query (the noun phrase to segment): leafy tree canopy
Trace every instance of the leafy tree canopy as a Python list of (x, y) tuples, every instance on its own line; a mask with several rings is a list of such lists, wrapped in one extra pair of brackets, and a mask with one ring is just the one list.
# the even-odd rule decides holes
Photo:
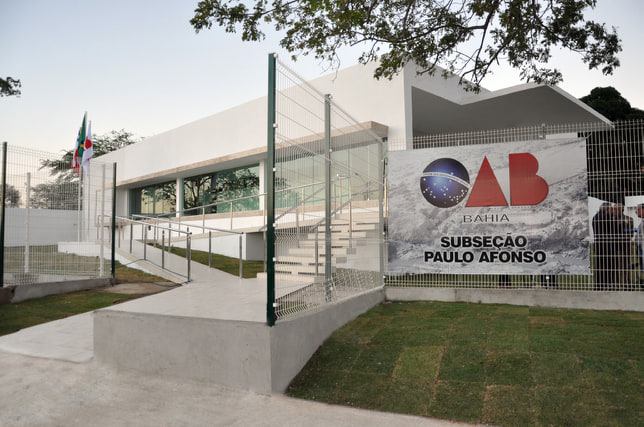
[(640, 119), (644, 119), (644, 111), (631, 106), (630, 102), (623, 97), (620, 92), (614, 88), (610, 87), (597, 87), (591, 90), (590, 94), (579, 99), (607, 118), (612, 121)]
[[(30, 204), (32, 208), (50, 209), (76, 210), (78, 206), (78, 174), (71, 169), (73, 149), (64, 152), (60, 159), (51, 160), (47, 159), (41, 161), (41, 169), (49, 169), (50, 175), (56, 178), (53, 181), (33, 186)], [(94, 153), (95, 158), (102, 155), (139, 141), (131, 133), (124, 130), (120, 130), (92, 137)]]
[(19, 79), (15, 79), (11, 77), (1, 78), (0, 76), (0, 97), (9, 96), (19, 96), (21, 93), (21, 83)]
[(21, 196), (19, 190), (14, 186), (6, 183), (6, 189), (4, 197), (5, 204), (6, 208), (19, 207), (20, 201)]
[[(122, 129), (118, 131), (112, 131), (106, 134), (95, 136), (92, 139), (94, 153), (94, 157), (100, 156), (140, 141), (131, 133)], [(43, 160), (40, 167), (49, 168), (52, 175), (61, 174), (59, 173), (67, 174), (71, 177), (77, 175), (71, 170), (71, 166), (73, 155), (73, 149), (64, 152), (61, 158), (54, 160)]]
[(271, 25), (284, 35), (279, 44), (293, 54), (293, 60), (299, 55), (312, 54), (338, 68), (338, 49), (344, 46), (362, 45), (364, 49), (359, 58), (360, 63), (380, 60), (374, 76), (391, 78), (408, 62), (416, 63), (423, 73), (433, 73), (440, 69), (444, 77), (455, 72), (466, 88), (476, 90), (493, 65), (503, 61), (520, 70), (521, 79), (541, 83), (556, 84), (562, 80), (561, 71), (547, 66), (553, 49), (562, 48), (577, 53), (590, 69), (600, 69), (605, 74), (611, 74), (619, 64), (617, 53), (621, 51), (621, 42), (614, 27), (607, 29), (605, 24), (586, 20), (583, 13), (596, 6), (596, 0), (433, 0), (419, 2), (408, 0), (314, 0), (300, 1), (278, 0), (200, 0), (190, 23), (197, 32), (216, 25), (231, 33), (240, 32), (243, 41), (257, 41), (265, 38), (263, 24)]

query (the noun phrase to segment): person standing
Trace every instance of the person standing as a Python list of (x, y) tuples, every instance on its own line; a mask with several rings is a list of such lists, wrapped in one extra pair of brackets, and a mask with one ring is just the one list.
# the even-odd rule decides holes
[(632, 260), (632, 233), (634, 232), (633, 219), (624, 214), (624, 206), (618, 203), (613, 206), (613, 213), (616, 223), (614, 248), (615, 248), (614, 258), (615, 278), (615, 282), (618, 290), (630, 289), (632, 284), (632, 272), (631, 268)]
[(637, 231), (634, 237), (634, 241), (639, 265), (639, 270), (640, 274), (638, 276), (641, 285), (643, 280), (641, 276), (641, 272), (644, 272), (644, 204), (639, 204), (636, 209), (636, 213), (641, 221), (637, 229)]
[(615, 228), (616, 223), (612, 214), (612, 208), (609, 202), (603, 202), (598, 211), (592, 219), (592, 225), (594, 237), (595, 277), (595, 290), (600, 291), (612, 289), (614, 282), (614, 256), (613, 258)]

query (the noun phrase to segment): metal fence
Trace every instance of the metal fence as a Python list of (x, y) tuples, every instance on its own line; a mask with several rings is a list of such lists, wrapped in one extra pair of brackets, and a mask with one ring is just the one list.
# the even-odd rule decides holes
[(2, 254), (2, 286), (110, 277), (112, 273), (111, 224), (113, 197), (113, 165), (91, 160), (88, 173), (78, 174), (70, 169), (70, 165), (63, 163), (61, 155), (12, 146), (3, 145), (3, 185), (4, 191), (2, 223)]
[(358, 123), (336, 105), (330, 96), (319, 93), (294, 72), (271, 56), (273, 91), (269, 91), (269, 167), (274, 164), (272, 186), (268, 192), (267, 250), (268, 296), (268, 322), (320, 307), (383, 285), (383, 211), (384, 141), (371, 129)]
[[(549, 141), (568, 138), (583, 138), (585, 142), (587, 212), (569, 212), (570, 217), (584, 215), (588, 231), (586, 237), (578, 241), (579, 251), (587, 253), (588, 267), (583, 273), (560, 270), (535, 274), (528, 271), (523, 274), (499, 274), (498, 267), (491, 265), (488, 272), (468, 275), (464, 268), (462, 272), (453, 270), (442, 272), (405, 272), (388, 270), (386, 285), (400, 287), (549, 289), (583, 291), (644, 291), (644, 269), (641, 218), (644, 214), (644, 210), (638, 212), (638, 205), (644, 203), (644, 121), (609, 123), (595, 123), (529, 127), (503, 130), (429, 136), (413, 139), (413, 150), (459, 147), (465, 151), (475, 149), (476, 145), (501, 143), (519, 146), (524, 141)], [(404, 141), (389, 141), (390, 151), (407, 149)], [(572, 159), (560, 158), (559, 163), (564, 170)], [(563, 224), (569, 219), (563, 215), (553, 219)], [(390, 236), (389, 241), (390, 252), (398, 243)], [(567, 236), (563, 233), (561, 239), (562, 245)], [(393, 213), (389, 210), (389, 221)]]

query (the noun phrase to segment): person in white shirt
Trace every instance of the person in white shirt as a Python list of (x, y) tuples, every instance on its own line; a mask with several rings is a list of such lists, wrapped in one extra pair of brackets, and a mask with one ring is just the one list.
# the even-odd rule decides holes
[(639, 204), (636, 209), (637, 216), (642, 220), (639, 225), (636, 232), (633, 240), (636, 246), (636, 250), (638, 258), (640, 274), (640, 284), (644, 283), (644, 278), (641, 277), (642, 272), (644, 272), (644, 204)]

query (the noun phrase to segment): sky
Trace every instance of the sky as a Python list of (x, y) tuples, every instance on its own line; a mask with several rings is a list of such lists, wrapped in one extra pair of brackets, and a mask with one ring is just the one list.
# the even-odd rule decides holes
[[(274, 52), (303, 78), (312, 79), (331, 72), (326, 64), (306, 55), (291, 63), (289, 54), (279, 48), (279, 34), (269, 33), (266, 40), (260, 43), (242, 42), (238, 34), (227, 34), (217, 26), (197, 34), (189, 23), (198, 0), (0, 0), (0, 76), (19, 78), (23, 84), (21, 97), (0, 97), (0, 140), (16, 146), (56, 153), (73, 148), (84, 112), (88, 113), (94, 136), (123, 128), (138, 137), (152, 136), (267, 94), (267, 54)], [(577, 55), (569, 52), (558, 53), (550, 63), (564, 72), (564, 82), (559, 86), (578, 98), (586, 95), (595, 87), (613, 86), (635, 107), (644, 109), (644, 86), (640, 82), (644, 66), (643, 31), (644, 2), (640, 0), (598, 0), (597, 8), (589, 13), (588, 17), (617, 28), (623, 45), (620, 68), (611, 76), (603, 76), (600, 71), (589, 71)], [(481, 83), (484, 88), (495, 90), (520, 84), (518, 72), (501, 66)], [(359, 53), (356, 49), (344, 49), (341, 54), (342, 68), (357, 64)]]

